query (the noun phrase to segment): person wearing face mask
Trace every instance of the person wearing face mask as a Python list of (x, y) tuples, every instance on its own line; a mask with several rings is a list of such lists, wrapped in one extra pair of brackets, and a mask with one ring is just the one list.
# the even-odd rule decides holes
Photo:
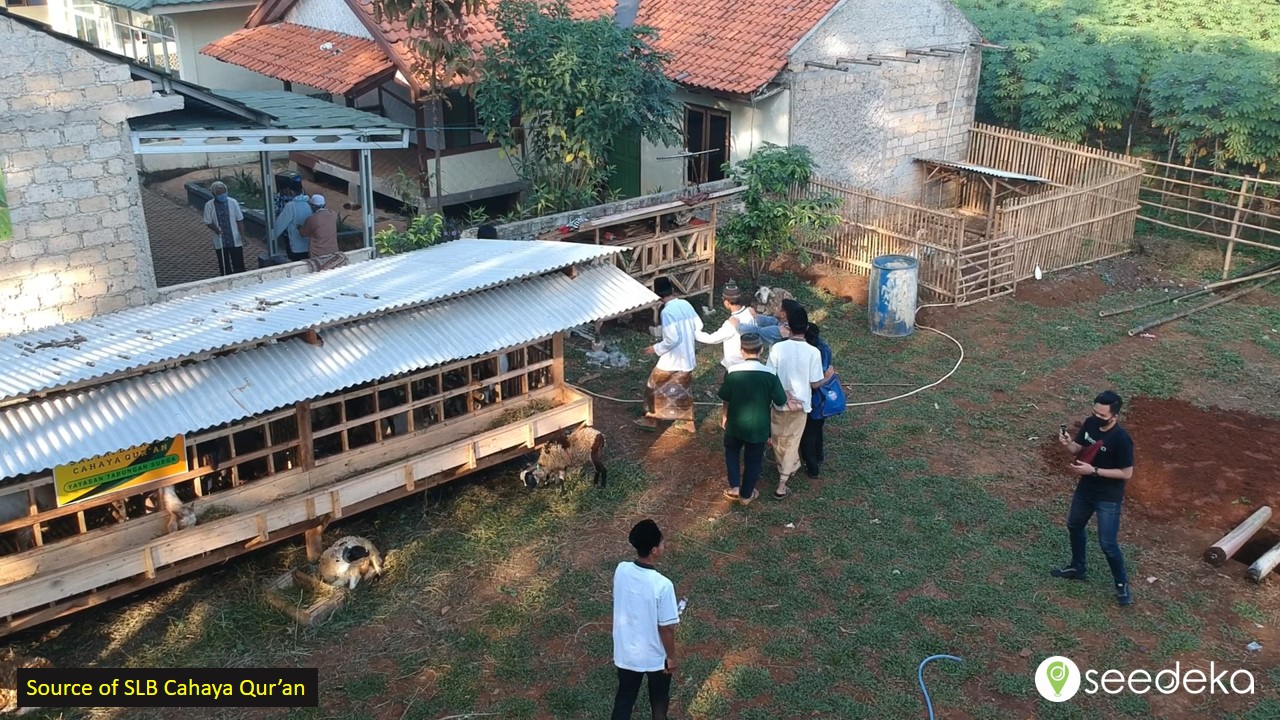
[(1133, 600), (1118, 539), (1120, 517), (1126, 481), (1133, 477), (1134, 449), (1129, 433), (1117, 422), (1123, 402), (1114, 391), (1107, 390), (1095, 397), (1093, 414), (1084, 420), (1073, 441), (1063, 427), (1058, 440), (1076, 458), (1069, 469), (1080, 477), (1072, 499), (1067, 521), (1072, 557), (1070, 564), (1050, 571), (1052, 576), (1063, 579), (1086, 580), (1086, 565), (1087, 525), (1091, 516), (1096, 514), (1100, 546), (1112, 573), (1117, 601), (1122, 606), (1131, 605)]
[(225, 183), (217, 181), (209, 186), (214, 198), (205, 204), (203, 212), (203, 222), (215, 233), (214, 246), (219, 268), (219, 273), (224, 276), (245, 271), (243, 254), (244, 216), (238, 201), (229, 196)]

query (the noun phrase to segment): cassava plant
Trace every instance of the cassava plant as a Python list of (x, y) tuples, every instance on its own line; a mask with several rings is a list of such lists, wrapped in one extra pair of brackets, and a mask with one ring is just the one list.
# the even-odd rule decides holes
[(736, 166), (725, 165), (727, 176), (747, 188), (741, 195), (745, 211), (729, 219), (717, 242), (721, 249), (745, 261), (752, 280), (757, 280), (769, 262), (778, 256), (795, 256), (803, 263), (810, 261), (805, 247), (824, 231), (838, 224), (839, 216), (834, 212), (839, 200), (829, 193), (805, 193), (815, 165), (807, 147), (795, 145), (785, 147), (767, 143)]

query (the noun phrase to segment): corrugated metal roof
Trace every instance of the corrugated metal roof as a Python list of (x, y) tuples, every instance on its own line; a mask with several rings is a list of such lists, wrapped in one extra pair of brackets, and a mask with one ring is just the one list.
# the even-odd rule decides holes
[(916, 162), (927, 163), (980, 174), (1007, 180), (1052, 184), (1050, 180), (1036, 176), (1026, 175), (973, 164), (955, 161), (948, 161), (924, 158), (915, 158)]
[(619, 252), (620, 248), (571, 243), (461, 239), (419, 251), (251, 286), (182, 298), (0, 338), (0, 401), (19, 398), (199, 355), (394, 310), (417, 306), (582, 264)]
[(6, 451), (0, 454), (0, 478), (12, 477), (82, 460), (181, 433), (193, 433), (370, 382), (527, 343), (563, 330), (640, 309), (659, 300), (657, 296), (614, 265), (600, 264), (580, 270), (576, 278), (557, 273), (438, 303), (424, 309), (401, 311), (322, 332), (323, 346), (309, 345), (297, 339), (263, 345), (176, 368), (119, 380), (110, 384), (0, 409), (0, 438)]
[(410, 126), (395, 122), (374, 113), (347, 107), (296, 93), (284, 91), (248, 91), (221, 89), (212, 91), (219, 96), (224, 97), (274, 117), (273, 127), (293, 129), (372, 128), (408, 129)]

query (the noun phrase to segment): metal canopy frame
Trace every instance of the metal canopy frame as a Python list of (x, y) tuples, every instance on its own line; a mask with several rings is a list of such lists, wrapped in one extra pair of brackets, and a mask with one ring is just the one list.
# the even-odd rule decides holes
[[(408, 148), (410, 130), (393, 128), (335, 128), (313, 129), (263, 128), (258, 129), (194, 130), (139, 130), (130, 132), (133, 152), (138, 155), (168, 155), (194, 152), (205, 153), (258, 153), (265, 199), (269, 202), (275, 195), (276, 190), (269, 156), (270, 152), (286, 152), (294, 150), (359, 150), (359, 180), (362, 215), (363, 245), (372, 249), (375, 220), (371, 150)], [(278, 249), (272, 207), (263, 207), (269, 254), (275, 255)]]

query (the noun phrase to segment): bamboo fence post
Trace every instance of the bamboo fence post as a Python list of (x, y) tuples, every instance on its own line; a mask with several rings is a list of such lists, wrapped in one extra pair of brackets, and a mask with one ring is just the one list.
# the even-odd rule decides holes
[(1245, 544), (1271, 517), (1272, 511), (1269, 506), (1263, 506), (1216, 543), (1205, 551), (1204, 556), (1205, 561), (1216, 567), (1221, 566)]
[(1278, 543), (1257, 559), (1247, 570), (1247, 575), (1250, 580), (1260, 583), (1264, 578), (1280, 564), (1280, 543)]
[(1245, 203), (1250, 178), (1247, 175), (1242, 181), (1240, 192), (1234, 216), (1232, 222), (1224, 261), (1222, 277), (1225, 280), (1229, 274), (1235, 242), (1235, 240), (1239, 232), (1241, 216)]

